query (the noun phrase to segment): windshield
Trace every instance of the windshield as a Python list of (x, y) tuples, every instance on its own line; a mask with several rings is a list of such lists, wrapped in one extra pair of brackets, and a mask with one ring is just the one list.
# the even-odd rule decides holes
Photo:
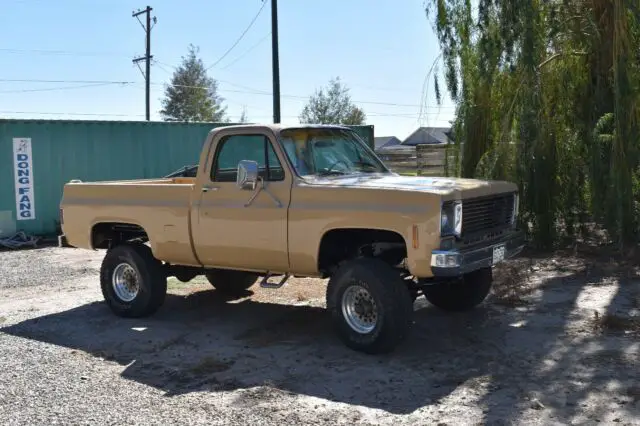
[(352, 131), (334, 128), (300, 128), (296, 129), (286, 129), (280, 132), (280, 141), (293, 166), (301, 177), (313, 175), (319, 176), (344, 175), (358, 173), (388, 173), (387, 169), (380, 161), (358, 138)]

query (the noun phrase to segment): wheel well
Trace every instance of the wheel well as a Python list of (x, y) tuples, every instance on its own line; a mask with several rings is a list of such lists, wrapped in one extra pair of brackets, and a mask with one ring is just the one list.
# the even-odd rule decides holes
[(320, 244), (318, 262), (318, 269), (325, 276), (331, 276), (341, 261), (361, 256), (379, 258), (394, 266), (400, 264), (407, 256), (407, 249), (405, 239), (395, 231), (368, 229), (335, 229), (324, 234)]
[(145, 230), (139, 225), (124, 223), (109, 222), (107, 223), (99, 223), (93, 226), (91, 234), (91, 241), (93, 249), (105, 249), (124, 242), (137, 241), (145, 244), (148, 240), (148, 236)]

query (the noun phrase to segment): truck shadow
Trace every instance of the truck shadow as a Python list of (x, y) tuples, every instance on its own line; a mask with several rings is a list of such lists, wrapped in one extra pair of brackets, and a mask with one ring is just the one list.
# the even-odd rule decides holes
[[(306, 395), (328, 400), (380, 409), (393, 413), (406, 414), (427, 406), (435, 406), (464, 386), (470, 400), (484, 400), (504, 407), (487, 415), (512, 417), (519, 398), (513, 382), (523, 380), (550, 350), (559, 335), (548, 332), (549, 327), (562, 329), (564, 324), (551, 324), (545, 312), (527, 316), (528, 326), (522, 329), (509, 324), (527, 313), (505, 310), (489, 304), (469, 313), (453, 315), (417, 304), (415, 329), (409, 341), (391, 355), (369, 356), (349, 350), (338, 341), (330, 327), (325, 310), (317, 307), (260, 303), (247, 299), (228, 301), (211, 289), (184, 296), (168, 295), (164, 306), (155, 316), (145, 319), (123, 319), (114, 317), (103, 302), (95, 302), (66, 311), (29, 320), (1, 329), (3, 333), (74, 349), (78, 355), (102, 358), (125, 366), (122, 377), (160, 389), (170, 396), (199, 391), (211, 392), (241, 390), (232, 404), (249, 406), (289, 394)], [(500, 399), (498, 392), (512, 392), (511, 398)], [(571, 302), (579, 292), (578, 286), (566, 301)], [(513, 362), (521, 356), (523, 362)]]

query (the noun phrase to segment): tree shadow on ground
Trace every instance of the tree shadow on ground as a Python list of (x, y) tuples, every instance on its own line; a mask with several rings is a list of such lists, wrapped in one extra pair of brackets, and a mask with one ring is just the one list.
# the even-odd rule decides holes
[[(633, 396), (634, 383), (640, 383), (640, 375), (636, 366), (640, 364), (638, 340), (632, 333), (598, 329), (596, 309), (591, 306), (600, 306), (603, 312), (630, 312), (640, 280), (622, 280), (614, 270), (604, 273), (595, 263), (585, 262), (576, 272), (547, 280), (540, 286), (538, 295), (532, 298), (531, 303), (522, 307), (511, 314), (517, 327), (511, 328), (504, 336), (505, 341), (497, 354), (497, 362), (488, 386), (491, 390), (481, 400), (486, 409), (485, 420), (494, 423), (518, 421), (528, 414), (533, 418), (546, 417), (547, 421), (555, 420), (564, 423), (589, 423), (594, 421), (619, 422), (621, 414), (631, 418), (640, 418), (639, 394)], [(612, 297), (609, 301), (603, 300), (603, 296)], [(611, 286), (615, 286), (615, 292), (611, 294)], [(520, 342), (516, 346), (508, 342)], [(511, 399), (511, 405), (504, 402)], [(609, 291), (601, 291), (608, 286)]]
[[(308, 395), (328, 400), (380, 409), (397, 414), (407, 414), (426, 407), (435, 407), (445, 399), (454, 397), (478, 407), (477, 416), (491, 422), (518, 417), (522, 412), (523, 398), (532, 390), (550, 391), (561, 382), (567, 382), (572, 366), (604, 353), (613, 359), (612, 349), (621, 355), (628, 342), (603, 340), (595, 336), (569, 347), (561, 343), (574, 314), (574, 305), (581, 292), (584, 276), (577, 274), (545, 281), (541, 298), (529, 307), (507, 308), (489, 303), (469, 313), (449, 314), (417, 302), (415, 329), (409, 340), (392, 355), (370, 356), (349, 350), (338, 341), (331, 329), (324, 308), (255, 302), (250, 299), (226, 300), (213, 290), (202, 291), (183, 296), (169, 294), (163, 308), (151, 318), (127, 320), (113, 316), (104, 303), (96, 302), (58, 313), (32, 319), (1, 329), (3, 333), (58, 345), (126, 365), (122, 377), (163, 390), (169, 396), (198, 391), (244, 390), (233, 404), (250, 405), (286, 394)], [(592, 387), (603, 386), (605, 378), (622, 381), (632, 378), (631, 365), (619, 354), (615, 364), (605, 363), (606, 373), (597, 362), (576, 372), (584, 385), (573, 397), (575, 405), (565, 405), (560, 417), (569, 418)], [(604, 346), (600, 351), (587, 349), (594, 340)], [(545, 370), (546, 360), (554, 359), (551, 369)], [(513, 326), (516, 321), (526, 321), (526, 327)], [(467, 396), (458, 396), (463, 389)]]

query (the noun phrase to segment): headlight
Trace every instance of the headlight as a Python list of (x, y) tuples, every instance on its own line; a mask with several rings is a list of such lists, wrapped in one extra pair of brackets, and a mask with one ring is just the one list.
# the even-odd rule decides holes
[(447, 202), (442, 205), (441, 218), (441, 235), (444, 236), (451, 235), (460, 236), (462, 229), (462, 204), (459, 200), (455, 202)]

